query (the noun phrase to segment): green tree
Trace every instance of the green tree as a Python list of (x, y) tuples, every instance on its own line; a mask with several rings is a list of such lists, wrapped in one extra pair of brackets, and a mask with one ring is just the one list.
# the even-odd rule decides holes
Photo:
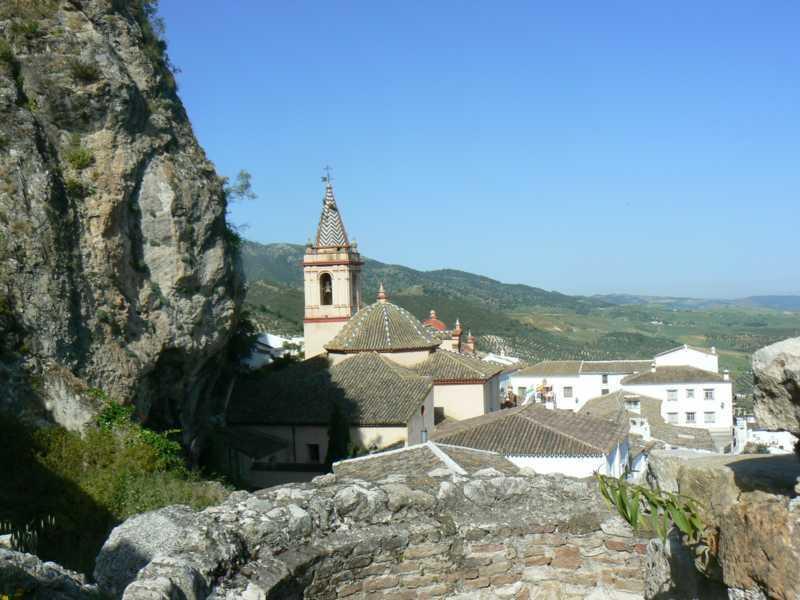
[(247, 170), (240, 170), (232, 183), (228, 178), (224, 178), (224, 190), (228, 201), (247, 200), (253, 200), (257, 198), (257, 194), (252, 190), (252, 176)]

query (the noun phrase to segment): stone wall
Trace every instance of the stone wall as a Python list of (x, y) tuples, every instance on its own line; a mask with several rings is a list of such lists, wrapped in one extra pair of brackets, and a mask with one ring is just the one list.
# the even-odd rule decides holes
[(345, 598), (642, 598), (644, 542), (633, 537), (626, 524), (606, 511), (593, 482), (529, 474), (508, 477), (488, 468), (468, 478), (439, 468), (425, 480), (392, 473), (376, 483), (326, 474), (307, 484), (293, 484), (252, 493), (235, 493), (223, 504), (198, 513), (184, 507), (173, 507), (135, 517), (114, 530), (99, 557), (95, 575), (102, 590), (129, 600), (184, 597), (188, 599)]

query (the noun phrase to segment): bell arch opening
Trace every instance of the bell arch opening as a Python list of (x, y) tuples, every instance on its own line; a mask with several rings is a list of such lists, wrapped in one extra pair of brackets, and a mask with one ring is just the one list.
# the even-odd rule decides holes
[(320, 304), (326, 306), (333, 304), (332, 276), (328, 273), (323, 273), (320, 277)]

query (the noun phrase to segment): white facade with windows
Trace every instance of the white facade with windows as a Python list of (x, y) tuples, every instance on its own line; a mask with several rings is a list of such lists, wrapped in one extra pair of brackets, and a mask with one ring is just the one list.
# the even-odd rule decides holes
[(624, 390), (662, 400), (662, 416), (668, 424), (694, 427), (700, 427), (711, 430), (730, 431), (733, 424), (733, 389), (732, 382), (724, 379), (715, 373), (706, 372), (708, 376), (708, 381), (652, 383), (623, 383)]
[(618, 391), (622, 389), (662, 400), (662, 416), (667, 423), (730, 432), (733, 422), (733, 387), (727, 373), (718, 373), (718, 356), (714, 348), (708, 350), (685, 345), (657, 355), (651, 360), (585, 361), (545, 361), (513, 373), (510, 378), (509, 383), (522, 402), (535, 402), (559, 409), (580, 410), (589, 399)]

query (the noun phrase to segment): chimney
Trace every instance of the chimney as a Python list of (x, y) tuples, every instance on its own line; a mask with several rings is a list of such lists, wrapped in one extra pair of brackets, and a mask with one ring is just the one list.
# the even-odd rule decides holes
[(716, 355), (716, 350), (715, 346), (712, 346), (711, 349), (711, 353), (714, 355)]
[(730, 373), (728, 369), (724, 369), (723, 374), (723, 380), (726, 381), (730, 381)]
[(455, 325), (452, 331), (452, 351), (457, 352), (461, 352), (461, 342), (462, 328), (459, 320), (457, 317)]
[(651, 373), (655, 373), (656, 371), (656, 364), (655, 362), (651, 362), (650, 369)]

